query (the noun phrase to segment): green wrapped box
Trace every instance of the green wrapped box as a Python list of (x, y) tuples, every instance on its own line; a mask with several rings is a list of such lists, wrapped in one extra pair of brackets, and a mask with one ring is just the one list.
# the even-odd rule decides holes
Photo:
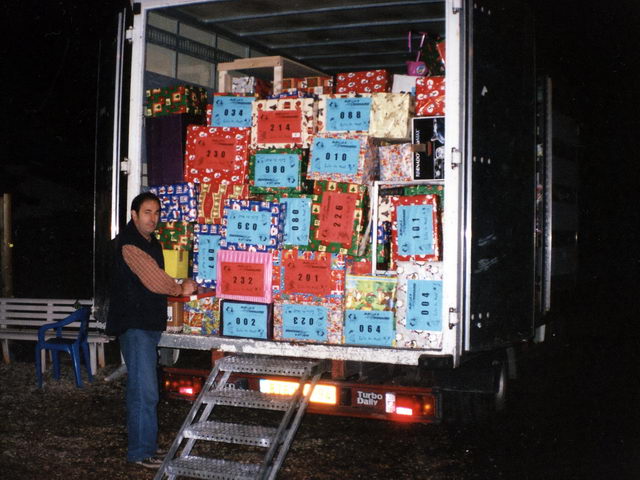
[(207, 108), (207, 91), (202, 87), (186, 85), (175, 86), (146, 90), (146, 99), (145, 116), (150, 117), (155, 117), (176, 114), (183, 114), (187, 113), (199, 116), (204, 120)]

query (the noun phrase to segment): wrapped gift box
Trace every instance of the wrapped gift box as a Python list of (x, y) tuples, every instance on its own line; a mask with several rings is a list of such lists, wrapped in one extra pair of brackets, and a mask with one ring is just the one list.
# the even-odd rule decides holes
[(203, 124), (202, 118), (192, 114), (177, 114), (151, 118), (147, 118), (145, 123), (146, 156), (147, 162), (148, 184), (153, 185), (173, 184), (184, 181), (184, 154), (186, 146), (187, 129), (189, 124)]
[(344, 344), (355, 344), (393, 347), (395, 343), (395, 324), (394, 313), (397, 278), (384, 277), (347, 275), (345, 294), (344, 339)]
[(250, 156), (249, 175), (250, 193), (255, 194), (278, 193), (302, 191), (305, 186), (304, 175), (307, 167), (306, 156), (302, 149), (263, 149)]
[(314, 250), (353, 255), (357, 255), (361, 250), (367, 221), (368, 205), (368, 191), (366, 186), (350, 183), (340, 183), (321, 180), (314, 183), (314, 193), (319, 197), (312, 205), (312, 229), (310, 241), (310, 246)]
[(393, 208), (392, 213), (392, 230), (391, 253), (392, 262), (413, 260), (418, 261), (438, 261), (440, 254), (440, 226), (436, 195), (418, 195), (414, 196), (391, 196)]
[(185, 180), (200, 183), (218, 183), (243, 184), (247, 182), (248, 166), (248, 145), (250, 132), (249, 128), (238, 128), (189, 126), (187, 136), (187, 143), (185, 155)]
[[(436, 195), (438, 198), (437, 206), (440, 213), (442, 216), (442, 212), (444, 203), (444, 185), (412, 185), (403, 187), (403, 193), (405, 196), (422, 195)], [(442, 223), (442, 218), (440, 218), (440, 223)]]
[(313, 251), (302, 251), (298, 249), (284, 249), (274, 260), (274, 275), (272, 281), (274, 299), (294, 303), (300, 301), (322, 301), (342, 305), (344, 294), (344, 283), (346, 267), (345, 256), (341, 254)]
[(336, 75), (335, 86), (335, 93), (363, 93), (388, 92), (390, 88), (389, 71), (382, 69), (376, 70), (340, 73)]
[(241, 94), (247, 94), (256, 95), (261, 97), (269, 95), (272, 93), (272, 87), (270, 83), (257, 77), (249, 76), (245, 76), (241, 77), (236, 77), (232, 78), (232, 93)]
[(411, 120), (415, 107), (413, 97), (407, 93), (374, 93), (372, 96), (371, 117), (368, 135), (379, 138), (410, 140), (411, 136)]
[(217, 256), (217, 265), (216, 296), (220, 298), (232, 299), (249, 302), (270, 303), (272, 298), (273, 252), (254, 252), (227, 250), (219, 250)]
[(213, 98), (213, 104), (210, 104), (211, 110), (207, 112), (208, 120), (207, 125), (215, 127), (250, 128), (251, 124), (252, 105), (256, 98), (255, 96), (242, 95), (238, 94), (224, 94), (216, 93)]
[(184, 319), (182, 332), (186, 334), (203, 335), (220, 335), (220, 303), (219, 299), (215, 297), (213, 292), (208, 292), (181, 298), (187, 300), (184, 304)]
[(445, 121), (444, 117), (417, 117), (412, 119), (412, 143), (416, 146), (413, 155), (413, 174), (415, 179), (440, 179), (444, 178), (444, 146), (445, 136), (444, 127)]
[(222, 220), (224, 211), (224, 201), (227, 199), (247, 199), (249, 196), (249, 186), (245, 184), (207, 183), (200, 183), (198, 195), (198, 209), (197, 222), (203, 224), (222, 224)]
[(413, 151), (412, 144), (408, 143), (402, 143), (402, 144), (382, 145), (378, 147), (378, 153), (380, 176), (380, 181), (410, 181), (414, 180), (413, 173), (414, 173), (413, 164)]
[(175, 184), (161, 185), (149, 187), (149, 191), (154, 194), (159, 198), (161, 205), (161, 213), (160, 222), (185, 221), (189, 222), (195, 220), (197, 216), (196, 197), (196, 188), (194, 183), (190, 182), (183, 182)]
[(194, 247), (193, 276), (196, 282), (201, 286), (209, 288), (215, 288), (215, 284), (217, 277), (217, 253), (220, 247), (219, 244), (222, 237), (220, 225), (196, 224), (193, 229), (195, 238)]
[(221, 327), (221, 334), (224, 336), (261, 339), (271, 339), (273, 330), (272, 323), (272, 307), (270, 304), (250, 302), (243, 302), (227, 300), (223, 300), (221, 307), (222, 316)]
[(170, 276), (174, 278), (188, 278), (189, 260), (189, 252), (184, 250), (169, 250), (163, 249), (164, 267), (165, 272)]
[(394, 74), (393, 77), (392, 93), (408, 93), (415, 96), (416, 92), (416, 80), (421, 77), (409, 75)]
[(443, 330), (442, 319), (442, 278), (443, 266), (441, 262), (430, 262), (426, 264), (417, 264), (413, 262), (398, 262), (397, 267), (398, 280), (396, 310), (396, 346), (400, 348), (415, 348), (442, 349)]
[(317, 113), (317, 104), (313, 98), (295, 98), (289, 99), (258, 100), (254, 102), (252, 115), (251, 144), (252, 148), (293, 148), (297, 147), (308, 148), (312, 137), (316, 131)]
[(370, 122), (372, 99), (370, 94), (359, 94), (351, 93), (349, 94), (333, 94), (321, 95), (318, 104), (318, 132), (337, 132), (368, 133)]
[(310, 248), (311, 216), (313, 202), (319, 202), (319, 196), (314, 194), (296, 193), (285, 193), (278, 195), (268, 195), (264, 197), (264, 201), (275, 201), (286, 205), (283, 238), (283, 242), (282, 246), (287, 249), (294, 248), (302, 249), (306, 250)]
[(199, 123), (203, 122), (207, 104), (207, 91), (202, 87), (186, 85), (175, 86), (146, 90), (146, 100), (145, 115), (148, 117), (154, 117), (175, 114), (184, 114), (186, 113), (196, 115), (201, 118)]
[(377, 163), (377, 148), (371, 136), (357, 134), (324, 132), (314, 136), (309, 155), (309, 165), (306, 178), (314, 180), (326, 180), (336, 182), (364, 184), (369, 184), (373, 182)]
[(274, 301), (273, 328), (273, 339), (278, 340), (301, 341), (316, 343), (341, 344), (343, 333), (343, 310), (340, 305), (319, 301), (296, 301), (295, 303)]
[(420, 77), (416, 82), (416, 96), (415, 115), (419, 117), (432, 116), (441, 116), (445, 115), (445, 76), (436, 76), (434, 77)]
[(193, 241), (193, 223), (181, 221), (179, 222), (160, 222), (157, 227), (155, 234), (164, 249), (171, 250), (191, 250)]
[(250, 200), (228, 199), (225, 202), (222, 230), (223, 239), (219, 242), (222, 249), (229, 250), (266, 251), (278, 249), (283, 240), (284, 224), (286, 213), (286, 205), (275, 202), (266, 202)]

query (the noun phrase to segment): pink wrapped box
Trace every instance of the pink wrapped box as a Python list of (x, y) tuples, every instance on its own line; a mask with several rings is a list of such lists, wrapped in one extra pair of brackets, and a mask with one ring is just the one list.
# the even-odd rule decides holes
[(210, 127), (190, 125), (187, 132), (187, 143), (185, 155), (185, 180), (199, 183), (214, 183), (243, 184), (247, 182), (248, 174), (248, 145), (250, 128)]
[(317, 115), (317, 104), (313, 98), (285, 98), (281, 99), (258, 100), (253, 103), (251, 137), (251, 148), (292, 148), (297, 147), (308, 148), (312, 137), (316, 131)]
[(416, 83), (416, 103), (415, 112), (416, 116), (441, 116), (445, 115), (445, 76), (438, 76), (436, 77), (420, 77)]
[(335, 93), (361, 93), (388, 92), (390, 88), (389, 72), (383, 68), (377, 70), (341, 73), (336, 75), (335, 88)]
[(229, 250), (219, 250), (217, 254), (217, 266), (216, 297), (250, 302), (271, 303), (272, 297), (272, 252), (253, 252)]
[(344, 183), (350, 183), (363, 185), (373, 183), (377, 161), (377, 150), (374, 139), (368, 135), (345, 133), (338, 133), (324, 132), (314, 136), (309, 155), (309, 164), (307, 172), (307, 180), (325, 180)]

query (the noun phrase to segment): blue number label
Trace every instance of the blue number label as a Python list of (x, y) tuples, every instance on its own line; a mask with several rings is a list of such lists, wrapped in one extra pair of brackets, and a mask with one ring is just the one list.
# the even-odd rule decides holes
[(394, 321), (393, 312), (385, 311), (355, 310), (345, 310), (345, 342), (349, 344), (355, 344), (381, 346), (392, 346), (394, 337)]
[(428, 255), (434, 253), (433, 225), (433, 207), (430, 205), (401, 205), (397, 207), (397, 232), (398, 230), (397, 243), (398, 251), (400, 255)]
[(223, 302), (223, 331), (224, 335), (242, 337), (266, 339), (268, 331), (268, 312), (267, 305), (236, 302), (228, 302)]
[(284, 229), (284, 243), (288, 245), (307, 245), (309, 242), (309, 235), (311, 216), (311, 198), (301, 198), (285, 197), (280, 199), (280, 202), (286, 204), (286, 213)]
[(295, 188), (299, 187), (300, 181), (300, 159), (298, 155), (294, 154), (285, 154), (278, 153), (274, 154), (256, 154), (255, 158), (254, 181), (255, 186), (262, 187), (268, 187)]
[(212, 127), (251, 127), (251, 122), (252, 104), (255, 97), (221, 96), (214, 96), (214, 101), (212, 123)]
[(327, 340), (327, 323), (328, 311), (326, 307), (318, 306), (285, 304), (282, 306), (283, 338), (302, 340), (310, 340), (323, 342)]
[(216, 280), (216, 261), (217, 253), (221, 236), (217, 235), (199, 235), (198, 240), (198, 276), (207, 280)]
[(326, 131), (369, 131), (371, 104), (371, 97), (367, 98), (338, 98), (326, 100)]
[(442, 331), (442, 318), (441, 314), (442, 306), (442, 281), (428, 280), (415, 280), (409, 279), (407, 282), (407, 301), (406, 324), (408, 329), (416, 330)]
[(311, 150), (311, 164), (310, 171), (321, 173), (336, 173), (348, 175), (352, 175), (357, 173), (360, 150), (360, 141), (355, 139), (349, 139), (327, 138), (318, 137), (314, 139)]
[(236, 210), (227, 209), (227, 223), (226, 238), (227, 242), (233, 243), (255, 245), (266, 245), (269, 243), (271, 227), (271, 212)]

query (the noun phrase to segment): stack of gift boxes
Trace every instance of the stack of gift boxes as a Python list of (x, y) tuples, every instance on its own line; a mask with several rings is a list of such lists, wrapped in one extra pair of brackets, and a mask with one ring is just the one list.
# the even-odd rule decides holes
[[(213, 94), (207, 104), (204, 90), (187, 86), (149, 91), (146, 125), (148, 166), (150, 190), (161, 198), (162, 216), (156, 233), (163, 246), (166, 272), (177, 278), (192, 277), (200, 287), (197, 296), (170, 299), (169, 332), (290, 341), (406, 348), (442, 348), (442, 249), (440, 237), (444, 188), (440, 185), (380, 187), (376, 218), (372, 220), (371, 187), (375, 179), (393, 182), (442, 177), (442, 168), (436, 166), (437, 151), (444, 146), (444, 77), (417, 78), (415, 93), (393, 92), (391, 76), (384, 70), (338, 74), (332, 77), (284, 78), (282, 93), (272, 95), (266, 82), (255, 79), (234, 80), (234, 92)], [(172, 116), (173, 135), (161, 122)], [(372, 276), (372, 262), (381, 274)], [(377, 240), (373, 249), (374, 228)]]

